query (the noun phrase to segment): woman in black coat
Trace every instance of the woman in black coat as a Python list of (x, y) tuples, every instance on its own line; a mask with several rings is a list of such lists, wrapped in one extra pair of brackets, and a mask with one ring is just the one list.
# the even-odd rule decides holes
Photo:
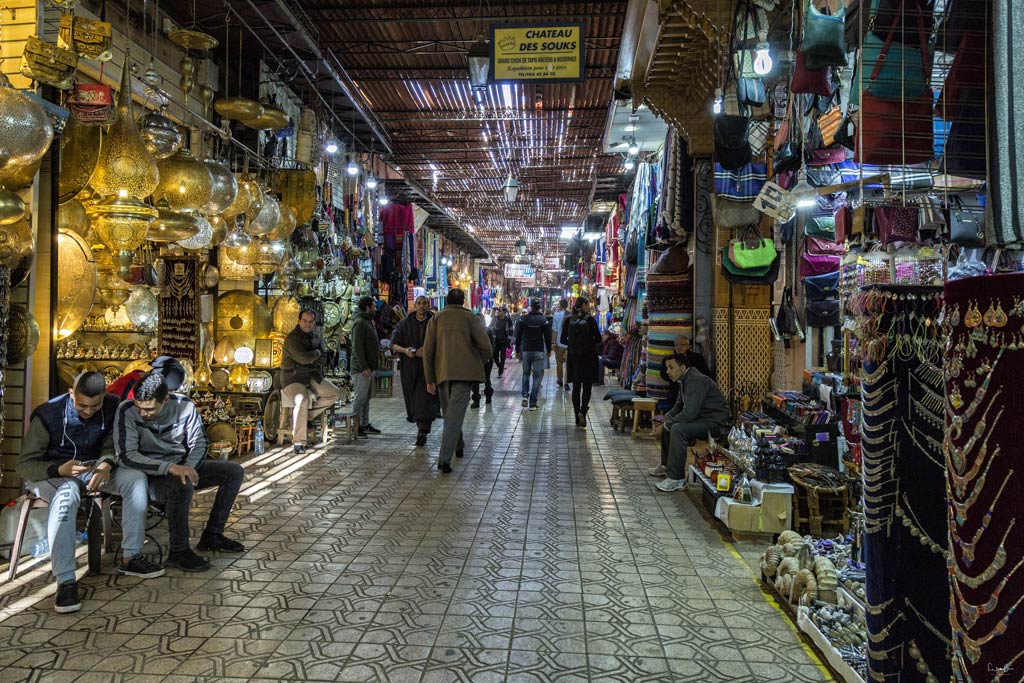
[(578, 427), (586, 428), (586, 416), (589, 406), (593, 384), (600, 381), (599, 351), (601, 344), (601, 335), (595, 318), (590, 314), (588, 301), (580, 296), (573, 307), (572, 315), (562, 326), (560, 343), (566, 346), (567, 370), (566, 381), (572, 383), (572, 399)]

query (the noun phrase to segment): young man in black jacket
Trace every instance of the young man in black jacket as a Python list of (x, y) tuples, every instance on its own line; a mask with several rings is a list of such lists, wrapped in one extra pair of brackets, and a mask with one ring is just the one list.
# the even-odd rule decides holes
[(502, 378), (504, 373), (507, 350), (512, 345), (513, 335), (513, 324), (505, 308), (497, 308), (491, 320), (489, 330), (493, 347), (493, 361), (498, 371), (497, 378)]
[(530, 312), (520, 320), (516, 333), (516, 347), (522, 358), (523, 368), (522, 391), (522, 406), (534, 411), (538, 409), (537, 404), (546, 363), (552, 348), (552, 333), (550, 324), (541, 311), (540, 301), (535, 299), (530, 301)]

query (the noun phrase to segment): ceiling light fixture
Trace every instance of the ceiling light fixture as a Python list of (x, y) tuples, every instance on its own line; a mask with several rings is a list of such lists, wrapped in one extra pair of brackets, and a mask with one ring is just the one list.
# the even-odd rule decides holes
[(773, 65), (773, 61), (770, 55), (769, 48), (769, 44), (767, 41), (767, 32), (763, 30), (758, 33), (758, 39), (753, 66), (754, 72), (759, 75), (764, 76), (771, 72)]
[(510, 174), (506, 180), (502, 187), (505, 199), (507, 203), (515, 203), (519, 190), (519, 183)]
[(350, 176), (356, 176), (359, 172), (359, 168), (354, 159), (350, 157), (346, 167), (346, 173)]
[(712, 106), (712, 110), (715, 115), (721, 114), (723, 109), (723, 94), (721, 88), (716, 88), (713, 102)]
[(339, 145), (337, 141), (332, 139), (328, 139), (325, 145), (324, 150), (327, 154), (332, 155), (339, 153)]
[(640, 145), (636, 141), (634, 137), (630, 143), (628, 150), (630, 155), (635, 156), (639, 153), (640, 149)]
[(579, 228), (576, 226), (563, 226), (560, 231), (560, 240), (568, 240), (574, 238), (579, 231)]
[(626, 171), (632, 171), (635, 167), (635, 161), (631, 158), (627, 158), (624, 163), (624, 167)]
[(367, 177), (366, 184), (367, 189), (375, 189), (378, 185), (378, 181), (372, 173)]
[(818, 191), (807, 182), (806, 177), (806, 168), (801, 168), (799, 172), (799, 178), (797, 183), (790, 191), (796, 199), (796, 204), (797, 208), (808, 208), (816, 206), (817, 203)]
[(378, 200), (378, 201), (381, 206), (385, 206), (389, 204), (389, 198), (385, 195), (381, 195)]
[(467, 54), (469, 77), (472, 88), (477, 89), (483, 89), (487, 87), (489, 79), (490, 59), (490, 46), (483, 35), (478, 35), (476, 41), (470, 48)]

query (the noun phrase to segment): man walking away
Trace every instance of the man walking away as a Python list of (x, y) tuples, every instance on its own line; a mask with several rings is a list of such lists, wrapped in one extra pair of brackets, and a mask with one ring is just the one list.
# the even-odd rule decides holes
[(522, 389), (522, 407), (528, 407), (532, 411), (536, 410), (546, 360), (552, 349), (552, 334), (550, 325), (540, 309), (540, 301), (535, 299), (530, 302), (530, 313), (521, 319), (516, 335), (516, 346), (522, 357), (523, 368)]
[(430, 310), (429, 300), (424, 296), (418, 296), (414, 303), (414, 312), (406, 317), (393, 331), (391, 349), (400, 359), (401, 383), (408, 421), (416, 423), (418, 428), (416, 442), (417, 447), (425, 446), (433, 421), (441, 416), (440, 405), (438, 397), (427, 392), (423, 366), (423, 350), (428, 324), (434, 315)]
[(586, 415), (588, 411), (593, 385), (600, 378), (598, 350), (601, 342), (601, 335), (596, 321), (589, 311), (588, 301), (580, 296), (574, 305), (572, 317), (563, 322), (560, 342), (566, 345), (567, 366), (566, 382), (572, 382), (572, 398), (577, 427), (586, 428)]
[(724, 396), (714, 381), (690, 366), (692, 361), (684, 354), (673, 354), (665, 360), (666, 372), (671, 380), (679, 383), (679, 392), (676, 404), (666, 415), (664, 423), (655, 428), (654, 434), (661, 436), (663, 465), (650, 471), (653, 476), (668, 475), (657, 487), (660, 491), (669, 492), (686, 489), (685, 471), (689, 442), (725, 432), (731, 423), (731, 412)]
[(564, 369), (566, 358), (566, 345), (561, 341), (562, 337), (562, 330), (568, 315), (567, 311), (568, 303), (564, 298), (559, 301), (559, 308), (553, 317), (552, 328), (554, 344), (554, 352), (556, 364), (556, 378), (558, 387), (562, 387), (564, 378)]
[(504, 373), (507, 351), (512, 342), (513, 329), (511, 320), (505, 308), (497, 308), (495, 316), (491, 319), (489, 330), (493, 345), (493, 361), (497, 368), (497, 378), (502, 378)]
[[(491, 373), (494, 363), (493, 364), (493, 354), (487, 358), (484, 364), (484, 394), (487, 405), (491, 405), (494, 392), (491, 381)], [(471, 396), (471, 400), (470, 409), (474, 410), (479, 409), (481, 396), (479, 383), (473, 385)], [(492, 349), (494, 348), (494, 338), (488, 327), (485, 319), (483, 313), (478, 313), (477, 315), (487, 332)]]
[(369, 434), (381, 434), (380, 430), (370, 424), (369, 409), (374, 374), (379, 366), (379, 342), (373, 319), (376, 312), (376, 302), (373, 297), (365, 296), (359, 300), (357, 318), (353, 325), (351, 332), (352, 347), (350, 355), (350, 372), (352, 376), (354, 393), (353, 412), (359, 420), (358, 435), (364, 439)]
[[(340, 392), (334, 385), (324, 379), (322, 363), (323, 349), (322, 338), (315, 332), (316, 322), (316, 312), (305, 308), (300, 313), (297, 325), (285, 338), (281, 370), (282, 396), (290, 399), (294, 406), (292, 418), (293, 432), (292, 437), (294, 453), (302, 454), (305, 450), (309, 422), (314, 420), (340, 399)], [(316, 404), (315, 408), (310, 405), (310, 393)]]
[(16, 474), (26, 480), (26, 490), (48, 502), (47, 538), (50, 549), (51, 568), (57, 583), (54, 607), (58, 613), (77, 612), (81, 607), (75, 572), (76, 520), (83, 491), (101, 491), (122, 497), (122, 542), (123, 560), (118, 573), (143, 578), (154, 578), (164, 575), (164, 569), (143, 556), (141, 552), (145, 537), (145, 519), (149, 498), (146, 476), (141, 472), (117, 467), (112, 436), (115, 414), (120, 401), (118, 397), (105, 392), (105, 379), (101, 373), (93, 371), (79, 375), (70, 391), (46, 402), (34, 410), (15, 466)]
[(444, 422), (440, 453), (437, 466), (443, 473), (452, 473), (452, 456), (463, 457), (465, 447), (462, 428), (473, 385), (484, 380), (484, 362), (490, 358), (492, 351), (486, 330), (478, 317), (470, 310), (464, 308), (465, 292), (459, 289), (450, 289), (445, 309), (433, 317), (428, 324), (424, 348), (424, 370), (428, 393), (439, 395)]

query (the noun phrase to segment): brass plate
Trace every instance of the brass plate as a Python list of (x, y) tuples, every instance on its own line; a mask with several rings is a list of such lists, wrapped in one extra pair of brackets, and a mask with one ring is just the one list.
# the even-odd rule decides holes
[(217, 422), (210, 425), (206, 430), (208, 441), (212, 443), (220, 441), (231, 443), (233, 449), (238, 445), (238, 436), (233, 426), (226, 422)]
[(287, 114), (283, 110), (270, 106), (264, 106), (264, 110), (261, 116), (249, 118), (239, 118), (239, 122), (248, 127), (258, 130), (276, 130), (284, 128), (289, 125), (289, 119)]
[(328, 301), (323, 303), (324, 316), (324, 320), (323, 324), (325, 328), (332, 328), (341, 322), (341, 307), (336, 303)]
[(224, 118), (241, 120), (244, 119), (255, 119), (262, 116), (264, 112), (264, 108), (262, 104), (258, 102), (247, 98), (233, 97), (218, 100), (214, 105), (215, 111)]
[(222, 391), (226, 389), (230, 384), (229, 377), (229, 372), (224, 368), (218, 368), (211, 373), (211, 383), (215, 390)]
[(219, 41), (213, 37), (203, 32), (187, 29), (178, 29), (168, 33), (168, 38), (171, 42), (180, 47), (187, 50), (205, 51), (213, 49), (219, 45)]

